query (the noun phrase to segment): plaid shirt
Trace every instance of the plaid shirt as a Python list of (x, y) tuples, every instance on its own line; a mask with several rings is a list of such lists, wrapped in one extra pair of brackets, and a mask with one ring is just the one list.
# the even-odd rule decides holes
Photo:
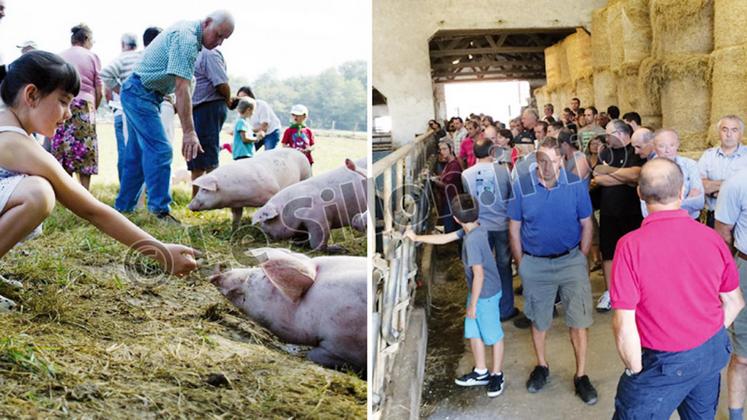
[(188, 80), (192, 80), (196, 60), (199, 52), (202, 48), (202, 30), (200, 21), (186, 21), (177, 23), (158, 35), (144, 51), (142, 60), (136, 67), (134, 73), (140, 77), (144, 87), (163, 95), (175, 92), (175, 78), (179, 77)]

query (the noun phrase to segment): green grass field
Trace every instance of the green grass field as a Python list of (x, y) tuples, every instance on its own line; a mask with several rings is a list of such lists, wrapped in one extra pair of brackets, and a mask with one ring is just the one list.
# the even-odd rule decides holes
[[(367, 156), (367, 145), (365, 133), (339, 132), (320, 131), (319, 133), (315, 133), (317, 146), (312, 153), (315, 161), (314, 168), (314, 173), (319, 174), (342, 165), (347, 157), (355, 159)], [(92, 177), (92, 183), (100, 185), (116, 184), (118, 179), (116, 167), (117, 159), (116, 142), (113, 124), (97, 124), (97, 131), (99, 146), (99, 174)], [(174, 156), (172, 164), (172, 174), (180, 170), (186, 170), (187, 166), (181, 154), (181, 132), (177, 127), (175, 131), (174, 148)], [(233, 161), (228, 151), (222, 151), (219, 155), (221, 166)], [(221, 143), (233, 143), (231, 135), (224, 131), (221, 135)], [(264, 152), (261, 148), (259, 153)]]
[[(59, 205), (44, 224), (44, 235), (16, 247), (0, 261), (0, 275), (25, 283), (20, 291), (0, 284), (0, 293), (17, 301), (21, 309), (0, 316), (0, 418), (39, 418), (58, 417), (91, 418), (359, 418), (366, 417), (366, 382), (354, 374), (324, 369), (312, 363), (232, 307), (207, 280), (216, 265), (240, 267), (255, 263), (243, 254), (247, 249), (266, 245), (263, 235), (248, 226), (248, 215), (245, 211), (244, 226), (237, 232), (231, 231), (229, 210), (194, 213), (185, 208), (190, 198), (186, 183), (174, 189), (173, 212), (186, 226), (165, 225), (142, 209), (127, 217), (162, 241), (188, 244), (203, 251), (200, 270), (183, 279), (164, 276), (152, 262), (132, 255), (127, 249)], [(111, 124), (98, 126), (100, 145), (100, 175), (93, 177), (93, 195), (111, 206), (116, 195), (116, 148)], [(367, 146), (364, 140), (320, 136), (316, 156), (315, 174), (341, 165), (345, 157), (365, 157)], [(348, 229), (337, 229), (331, 242), (342, 245), (353, 255), (366, 255), (366, 236)], [(174, 168), (185, 168), (179, 153), (175, 153)], [(287, 240), (269, 243), (276, 247), (293, 247)], [(222, 162), (231, 161), (227, 153), (223, 152)]]

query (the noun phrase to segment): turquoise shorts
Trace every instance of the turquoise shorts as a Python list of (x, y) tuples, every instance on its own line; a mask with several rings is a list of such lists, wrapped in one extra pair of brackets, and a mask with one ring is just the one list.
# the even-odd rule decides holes
[[(465, 317), (464, 328), (464, 337), (468, 339), (475, 338), (481, 339), (485, 345), (491, 346), (502, 340), (504, 335), (501, 324), (500, 317), (500, 309), (499, 305), (502, 294), (499, 292), (493, 296), (478, 300), (475, 320)], [(470, 298), (470, 294), (467, 295), (467, 307), (469, 304)]]

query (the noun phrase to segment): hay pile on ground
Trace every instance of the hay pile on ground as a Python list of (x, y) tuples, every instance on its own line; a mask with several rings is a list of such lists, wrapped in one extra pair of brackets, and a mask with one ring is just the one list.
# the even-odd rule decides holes
[(653, 51), (655, 56), (662, 56), (670, 54), (707, 54), (713, 50), (713, 0), (651, 0), (650, 9)]
[[(252, 262), (242, 255), (245, 249), (264, 245), (264, 239), (247, 229), (247, 235), (232, 235), (227, 210), (193, 214), (184, 208), (189, 199), (187, 191), (175, 190), (174, 214), (194, 229), (165, 226), (144, 211), (131, 215), (131, 220), (165, 241), (189, 244), (206, 251), (201, 271), (183, 279), (161, 277), (153, 263), (141, 260), (125, 271), (126, 249), (59, 206), (44, 224), (44, 236), (16, 247), (0, 261), (0, 274), (25, 283), (21, 292), (0, 287), (0, 293), (15, 299), (22, 305), (22, 310), (0, 315), (0, 418), (146, 418), (167, 417), (190, 418), (364, 418), (366, 411), (366, 383), (353, 374), (327, 370), (309, 362), (232, 307), (206, 279), (216, 263), (248, 265)], [(346, 229), (333, 232), (337, 241), (357, 255), (365, 255), (366, 237)], [(116, 189), (109, 187), (94, 190), (104, 202), (111, 204)], [(273, 246), (289, 246), (287, 241), (273, 242)]]
[(714, 39), (714, 48), (719, 49), (727, 47), (741, 45), (747, 43), (747, 12), (747, 1), (741, 0), (714, 0), (714, 25), (713, 29)]

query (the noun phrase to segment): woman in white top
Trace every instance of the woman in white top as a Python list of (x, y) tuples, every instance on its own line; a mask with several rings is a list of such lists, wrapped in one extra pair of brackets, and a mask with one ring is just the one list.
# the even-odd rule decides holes
[[(197, 268), (196, 251), (186, 246), (161, 243), (112, 208), (98, 201), (85, 189), (73, 180), (52, 155), (46, 152), (29, 134), (34, 132), (52, 137), (56, 128), (71, 116), (69, 105), (79, 90), (80, 82), (75, 68), (57, 55), (42, 51), (33, 51), (23, 55), (12, 63), (0, 89), (0, 95), (8, 108), (0, 112), (0, 258), (37, 227), (52, 211), (56, 201), (90, 222), (103, 232), (129, 247), (154, 258), (169, 272), (176, 275), (185, 275)], [(3, 298), (0, 302), (0, 306), (8, 307), (8, 300)]]

